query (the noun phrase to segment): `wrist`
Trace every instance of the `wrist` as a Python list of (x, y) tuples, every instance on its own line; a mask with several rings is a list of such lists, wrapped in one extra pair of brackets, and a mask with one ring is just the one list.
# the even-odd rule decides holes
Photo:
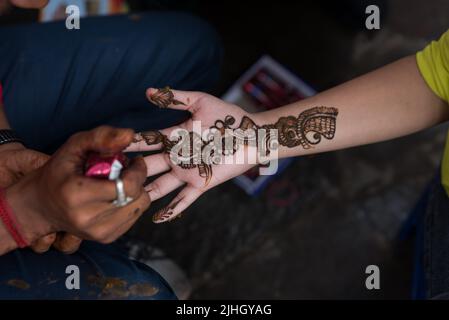
[(22, 236), (27, 243), (31, 243), (45, 235), (51, 233), (52, 229), (50, 225), (39, 212), (36, 202), (31, 199), (36, 199), (33, 196), (33, 190), (26, 190), (22, 191), (19, 183), (18, 183), (6, 189), (4, 193), (5, 200), (11, 209), (13, 215)]
[(270, 122), (268, 111), (262, 111), (264, 112), (259, 112), (251, 114), (248, 116), (259, 126), (263, 126), (261, 125), (269, 124)]
[[(258, 141), (257, 146), (257, 151), (258, 155), (257, 160), (257, 164), (263, 166), (269, 166), (271, 161), (276, 161), (283, 157), (283, 153), (279, 144), (279, 131), (274, 127), (269, 124), (273, 123), (271, 116), (268, 111), (260, 112), (248, 115), (252, 120), (258, 127), (257, 137)], [(272, 132), (272, 130), (276, 130), (276, 132)]]

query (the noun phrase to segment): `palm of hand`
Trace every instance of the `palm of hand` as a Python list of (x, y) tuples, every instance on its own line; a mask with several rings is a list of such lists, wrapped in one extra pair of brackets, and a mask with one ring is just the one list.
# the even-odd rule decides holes
[[(153, 218), (154, 222), (158, 223), (171, 220), (177, 216), (192, 203), (203, 193), (213, 187), (249, 170), (254, 165), (242, 163), (235, 164), (235, 154), (226, 155), (221, 163), (210, 164), (202, 158), (193, 166), (184, 166), (171, 160), (169, 152), (175, 150), (170, 148), (177, 142), (176, 136), (172, 135), (178, 129), (183, 129), (186, 134), (194, 132), (202, 135), (202, 139), (194, 138), (189, 142), (193, 145), (200, 144), (204, 147), (207, 143), (207, 132), (215, 132), (224, 126), (225, 120), (233, 118), (233, 122), (228, 124), (228, 128), (236, 128), (243, 117), (249, 114), (238, 107), (206, 94), (197, 92), (185, 92), (166, 89), (157, 90), (149, 89), (147, 95), (152, 102), (160, 106), (189, 111), (192, 115), (190, 119), (180, 125), (157, 132), (153, 131), (143, 132), (137, 135), (135, 143), (129, 147), (127, 151), (144, 151), (161, 149), (165, 152), (145, 157), (149, 176), (165, 173), (149, 184), (146, 188), (153, 202), (185, 184), (184, 187), (168, 206), (157, 213)], [(161, 103), (158, 95), (165, 94)]]

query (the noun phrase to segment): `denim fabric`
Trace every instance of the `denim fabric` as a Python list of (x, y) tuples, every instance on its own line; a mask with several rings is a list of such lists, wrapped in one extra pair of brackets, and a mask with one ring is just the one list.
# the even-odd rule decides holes
[(168, 85), (174, 88), (189, 90), (206, 90), (218, 77), (221, 52), (217, 36), (205, 22), (185, 13), (165, 12), (153, 12), (129, 16), (98, 17), (81, 20), (80, 30), (66, 30), (64, 22), (28, 25), (0, 28), (0, 80), (2, 84), (7, 117), (11, 125), (27, 143), (32, 148), (49, 151), (53, 150), (75, 132), (104, 124), (129, 127), (139, 130), (160, 128), (177, 123), (188, 115), (184, 112), (173, 110), (161, 110), (149, 104), (145, 96), (145, 89), (149, 87), (162, 87)]
[[(176, 299), (174, 292), (160, 275), (144, 264), (128, 259), (126, 252), (122, 252), (117, 244), (105, 245), (85, 240), (77, 253), (69, 255), (63, 254), (53, 249), (44, 254), (38, 254), (29, 249), (16, 250), (0, 257), (0, 299), (131, 299), (135, 300), (142, 299)], [(66, 269), (70, 266), (76, 266), (79, 271), (79, 289), (67, 289), (73, 287), (74, 282), (71, 276), (76, 274), (72, 269)]]
[(449, 296), (449, 199), (441, 183), (441, 178), (439, 174), (433, 181), (429, 195), (427, 208), (425, 213), (424, 226), (424, 267), (426, 279), (426, 289), (428, 298), (437, 299), (447, 299)]

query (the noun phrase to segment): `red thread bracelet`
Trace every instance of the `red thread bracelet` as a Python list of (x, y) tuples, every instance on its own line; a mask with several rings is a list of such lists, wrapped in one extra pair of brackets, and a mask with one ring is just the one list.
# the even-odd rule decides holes
[(19, 229), (19, 226), (16, 220), (12, 209), (9, 205), (6, 199), (5, 194), (5, 190), (2, 188), (0, 188), (0, 217), (2, 221), (9, 233), (15, 241), (19, 247), (19, 248), (23, 248), (29, 245), (22, 235)]

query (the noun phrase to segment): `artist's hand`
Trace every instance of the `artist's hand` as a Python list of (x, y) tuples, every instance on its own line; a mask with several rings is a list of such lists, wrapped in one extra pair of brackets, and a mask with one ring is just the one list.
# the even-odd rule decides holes
[(35, 9), (42, 8), (47, 5), (48, 1), (49, 0), (0, 0), (0, 15), (6, 14), (11, 8), (13, 6), (26, 9)]
[(127, 195), (136, 200), (123, 207), (117, 208), (112, 202), (116, 197), (116, 187), (113, 181), (90, 178), (83, 176), (83, 167), (88, 152), (95, 151), (103, 153), (120, 151), (130, 144), (135, 133), (128, 129), (118, 129), (110, 127), (100, 127), (93, 130), (76, 134), (69, 139), (43, 166), (25, 175), (6, 190), (6, 197), (15, 214), (26, 240), (31, 243), (44, 236), (53, 233), (62, 231), (67, 232), (79, 238), (95, 240), (104, 243), (108, 243), (116, 239), (130, 228), (150, 203), (147, 193), (142, 189), (146, 176), (146, 165), (142, 158), (137, 158), (133, 160), (128, 168), (123, 171), (122, 178)]
[(13, 5), (21, 8), (34, 9), (41, 8), (45, 6), (46, 6), (49, 1), (50, 0), (9, 0)]
[[(150, 101), (162, 108), (167, 108), (189, 111), (193, 117), (178, 126), (158, 131), (149, 131), (136, 134), (135, 142), (125, 151), (146, 151), (162, 149), (164, 152), (145, 157), (149, 176), (165, 173), (149, 184), (145, 188), (153, 201), (166, 195), (179, 187), (184, 186), (177, 196), (173, 199), (169, 205), (154, 215), (153, 222), (159, 223), (171, 220), (177, 216), (190, 205), (202, 194), (209, 189), (243, 173), (255, 165), (247, 162), (241, 162), (237, 165), (235, 159), (236, 154), (225, 156), (234, 164), (214, 164), (210, 166), (198, 165), (190, 169), (186, 169), (171, 161), (167, 148), (168, 143), (165, 137), (169, 139), (172, 132), (180, 128), (191, 132), (195, 121), (201, 121), (201, 131), (206, 130), (215, 126), (219, 127), (227, 124), (231, 128), (237, 128), (242, 125), (242, 120), (245, 116), (249, 119), (257, 122), (257, 116), (247, 113), (239, 107), (225, 102), (208, 94), (197, 92), (191, 92), (172, 90), (166, 88), (158, 90), (149, 88), (146, 95)], [(193, 144), (204, 142), (195, 140)], [(248, 146), (239, 146), (244, 149)], [(229, 121), (220, 122), (226, 119)]]
[[(22, 177), (32, 171), (39, 168), (46, 163), (50, 157), (43, 153), (33, 150), (25, 148), (21, 143), (8, 143), (0, 146), (0, 187), (6, 188), (17, 182)], [(31, 249), (38, 253), (42, 253), (45, 252), (53, 245), (62, 252), (71, 253), (76, 251), (81, 243), (81, 239), (72, 235), (64, 233), (51, 233), (38, 239), (31, 244)]]

